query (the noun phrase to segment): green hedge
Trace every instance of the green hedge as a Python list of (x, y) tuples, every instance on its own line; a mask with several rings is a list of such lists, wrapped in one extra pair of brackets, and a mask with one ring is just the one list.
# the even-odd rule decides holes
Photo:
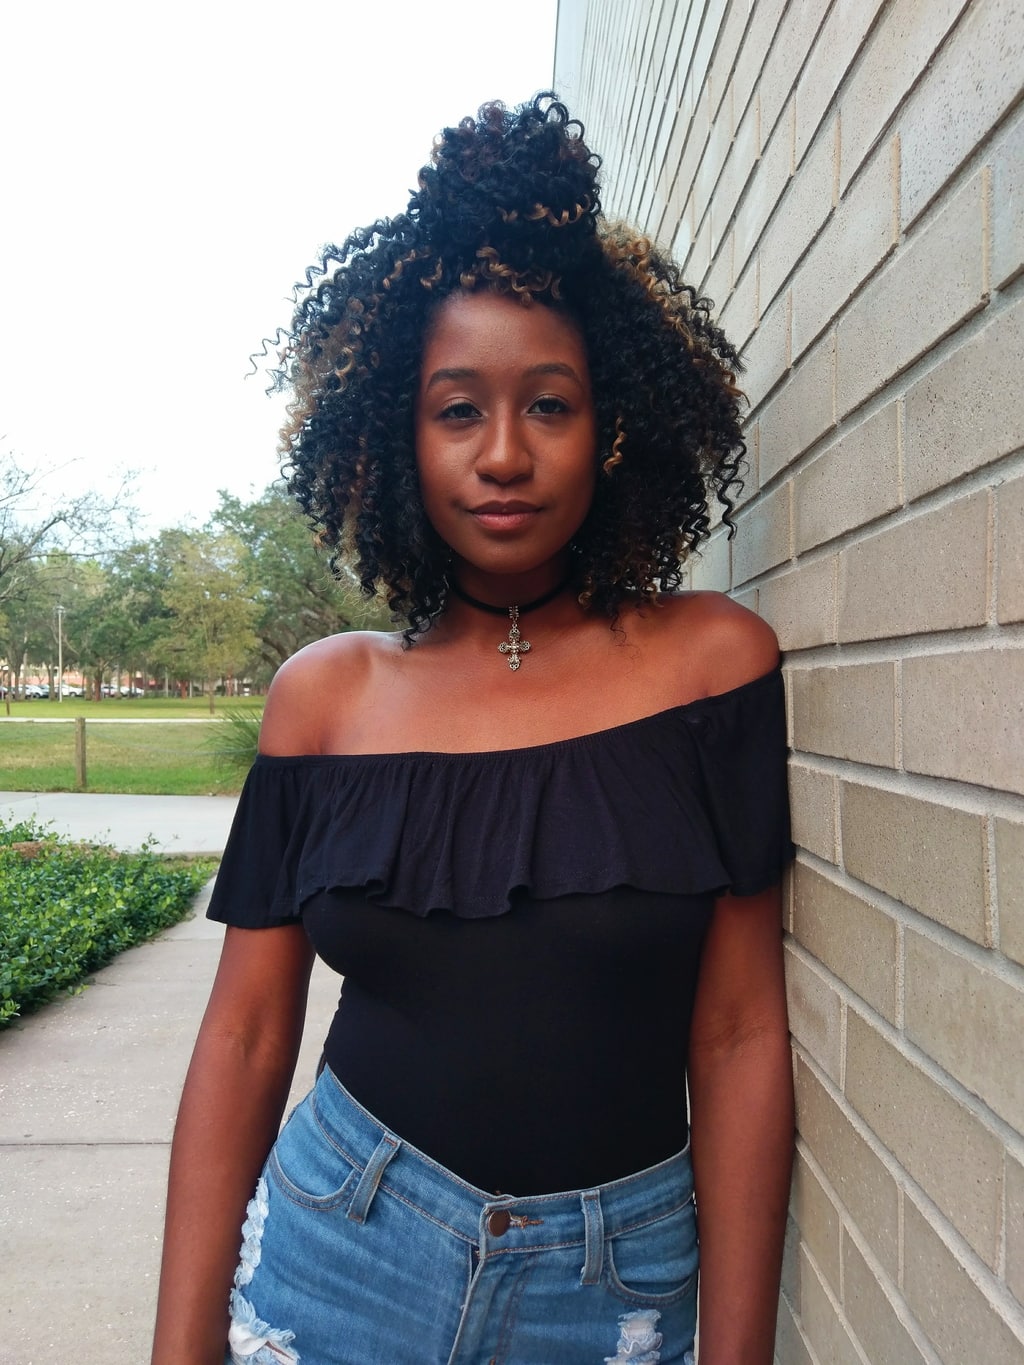
[[(72, 991), (90, 974), (124, 950), (182, 919), (215, 865), (210, 859), (187, 862), (166, 859), (149, 852), (122, 855), (107, 848), (65, 844), (29, 825), (5, 826), (0, 822), (0, 1029), (64, 991)], [(12, 849), (12, 843), (39, 840), (28, 850)]]

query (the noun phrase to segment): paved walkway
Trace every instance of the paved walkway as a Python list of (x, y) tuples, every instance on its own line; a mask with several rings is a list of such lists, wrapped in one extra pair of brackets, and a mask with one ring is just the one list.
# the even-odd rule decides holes
[(221, 853), (237, 803), (237, 797), (198, 797), (114, 795), (82, 793), (41, 793), (0, 791), (0, 820), (8, 823), (30, 819), (51, 827), (54, 833), (85, 842), (108, 842), (125, 851), (135, 851), (148, 842), (159, 853)]
[[(168, 1150), (178, 1096), (218, 956), (222, 929), (201, 917), (209, 887), (197, 903), (197, 917), (122, 955), (77, 996), (63, 998), (0, 1035), (0, 1365), (48, 1365), (65, 1360), (81, 1365), (143, 1365), (148, 1359), (156, 1290)], [(26, 813), (36, 801), (39, 813), (79, 839), (102, 834), (118, 847), (133, 848), (150, 833), (162, 849), (208, 851), (220, 849), (234, 803), (228, 798), (64, 796), (0, 793), (0, 817)], [(314, 971), (305, 1039), (292, 1094), (296, 1101), (310, 1084), (338, 990), (338, 979), (319, 964)]]

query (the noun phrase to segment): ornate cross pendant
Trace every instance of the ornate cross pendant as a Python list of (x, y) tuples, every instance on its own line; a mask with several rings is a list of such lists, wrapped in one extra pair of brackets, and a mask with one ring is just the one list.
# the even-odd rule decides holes
[(518, 622), (519, 618), (519, 606), (511, 606), (509, 610), (510, 623), (508, 639), (499, 644), (498, 649), (500, 653), (508, 656), (508, 665), (510, 670), (515, 671), (519, 669), (521, 662), (520, 654), (530, 651), (531, 646), (530, 642), (521, 638)]

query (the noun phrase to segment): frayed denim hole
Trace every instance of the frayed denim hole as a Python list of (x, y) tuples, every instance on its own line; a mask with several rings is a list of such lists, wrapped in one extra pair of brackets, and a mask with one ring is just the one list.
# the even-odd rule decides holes
[(234, 1276), (235, 1289), (240, 1289), (251, 1282), (256, 1268), (260, 1265), (262, 1236), (269, 1211), (268, 1189), (265, 1177), (261, 1175), (252, 1199), (247, 1204), (246, 1215), (242, 1228), (242, 1239), (239, 1263)]
[(641, 1309), (622, 1315), (618, 1320), (620, 1332), (615, 1356), (605, 1358), (604, 1365), (623, 1365), (627, 1362), (631, 1365), (659, 1365), (661, 1358), (660, 1348), (664, 1337), (656, 1329), (661, 1314), (655, 1309)]
[(231, 1365), (299, 1365), (300, 1356), (291, 1346), (296, 1334), (288, 1330), (273, 1328), (259, 1318), (252, 1304), (235, 1288), (230, 1295), (230, 1321), (228, 1341)]

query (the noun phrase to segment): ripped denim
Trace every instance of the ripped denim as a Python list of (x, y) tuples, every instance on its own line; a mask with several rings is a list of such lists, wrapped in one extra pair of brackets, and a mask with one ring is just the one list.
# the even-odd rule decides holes
[(468, 1185), (382, 1126), (350, 1096), (328, 1069), (282, 1130), (247, 1210), (232, 1301), (228, 1361), (233, 1365), (595, 1365), (691, 1365), (696, 1313), (697, 1249), (690, 1163), (687, 1151), (634, 1176), (589, 1190), (538, 1196), (491, 1195)]

